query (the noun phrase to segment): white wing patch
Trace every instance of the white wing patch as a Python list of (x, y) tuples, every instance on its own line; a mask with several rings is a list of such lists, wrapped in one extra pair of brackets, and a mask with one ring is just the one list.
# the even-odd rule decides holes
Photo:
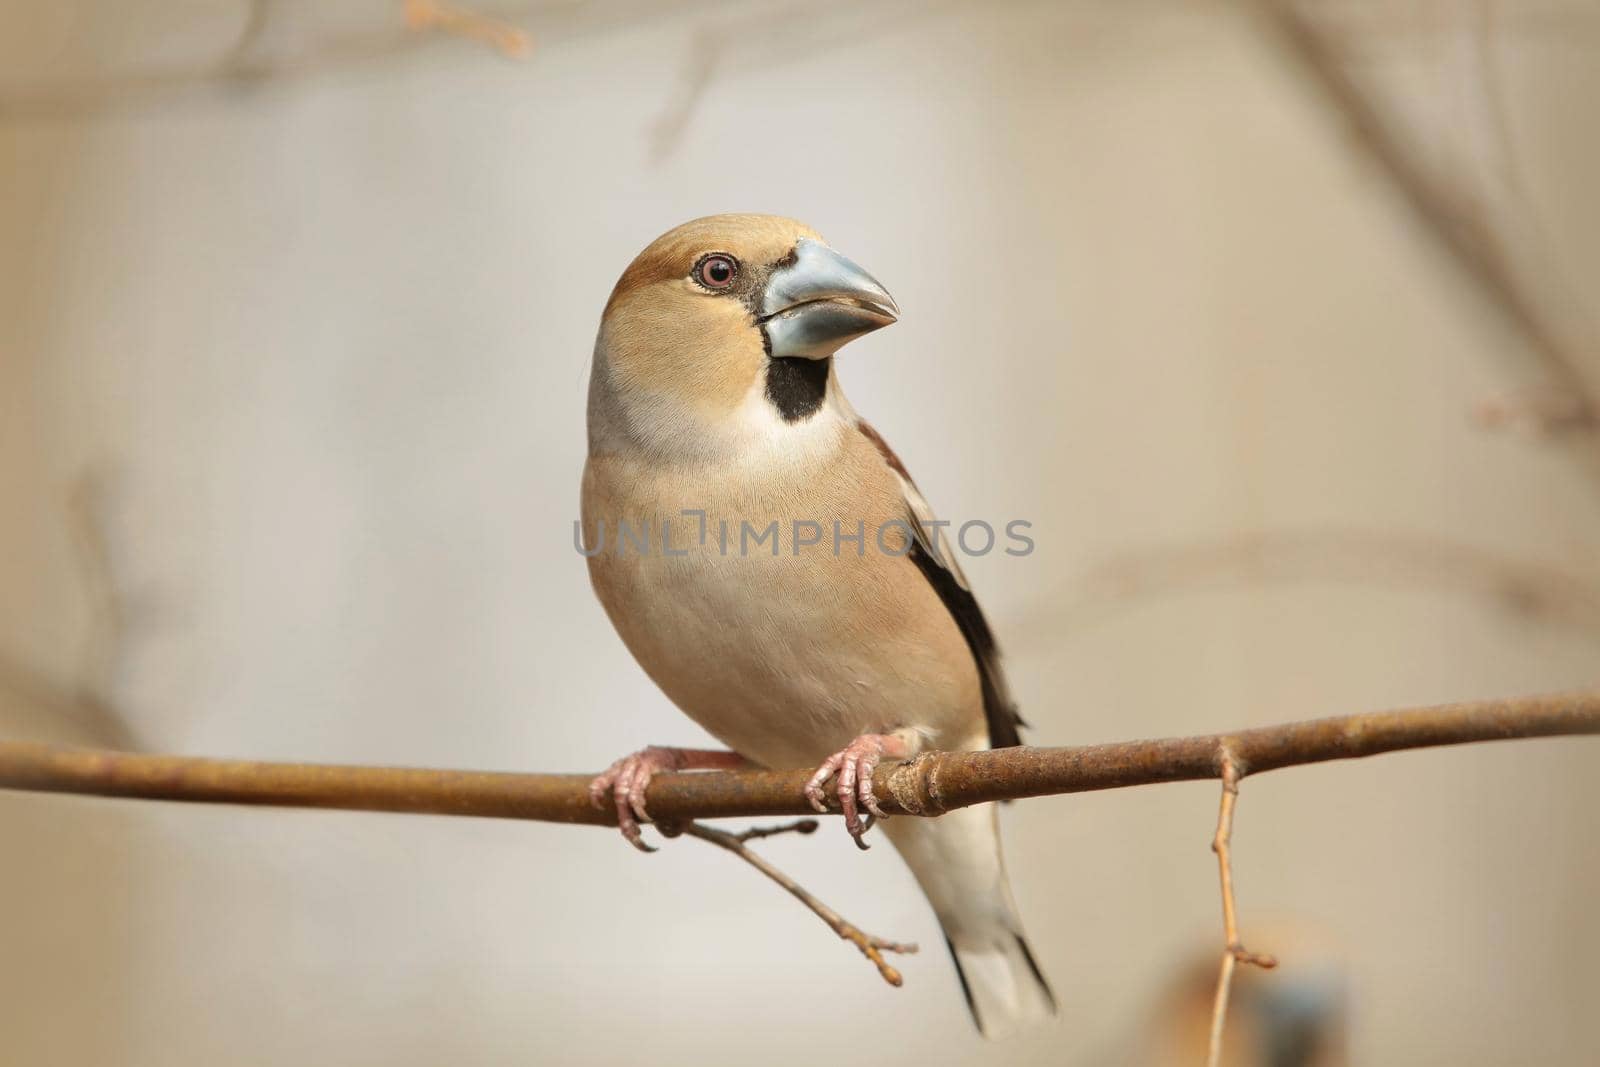
[(900, 486), (913, 522), (913, 533), (918, 543), (940, 566), (949, 571), (961, 589), (970, 592), (970, 586), (954, 552), (948, 550), (948, 539), (944, 537), (931, 506), (915, 484), (902, 472), (891, 467)]

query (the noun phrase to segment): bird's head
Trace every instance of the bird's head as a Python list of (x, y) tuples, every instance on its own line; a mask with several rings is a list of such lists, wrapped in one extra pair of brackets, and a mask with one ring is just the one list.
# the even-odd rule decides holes
[(732, 214), (697, 219), (667, 232), (640, 253), (621, 276), (606, 307), (597, 344), (591, 395), (591, 435), (598, 420), (657, 451), (687, 443), (737, 445), (741, 437), (807, 422), (826, 406), (831, 385), (831, 356), (847, 342), (897, 321), (898, 306), (875, 278), (829, 247), (810, 227), (782, 217)]

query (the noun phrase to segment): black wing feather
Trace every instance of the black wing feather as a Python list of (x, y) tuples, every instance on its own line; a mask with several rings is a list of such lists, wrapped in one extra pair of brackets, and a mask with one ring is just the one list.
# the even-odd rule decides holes
[(991, 747), (998, 748), (1021, 745), (1019, 727), (1025, 725), (1014, 704), (1005, 699), (999, 673), (998, 649), (992, 633), (973, 594), (958, 584), (953, 574), (924, 550), (920, 542), (913, 542), (909, 556), (933, 587), (957, 624), (974, 656), (979, 671), (984, 707), (989, 729)]
[[(973, 655), (978, 671), (991, 748), (1015, 747), (1022, 743), (1019, 729), (1026, 725), (1010, 698), (999, 660), (999, 648), (975, 597), (949, 561), (940, 558), (930, 551), (931, 538), (925, 543), (926, 531), (914, 508), (907, 506), (910, 526), (920, 534), (912, 543), (908, 555), (936, 592), (956, 623)], [(863, 419), (858, 426), (912, 493), (921, 496), (903, 464), (881, 436)]]

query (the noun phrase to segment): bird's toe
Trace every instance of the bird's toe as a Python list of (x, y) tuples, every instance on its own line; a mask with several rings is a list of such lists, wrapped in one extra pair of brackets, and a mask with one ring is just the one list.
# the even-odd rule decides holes
[(669, 769), (677, 765), (673, 751), (651, 747), (621, 758), (589, 783), (590, 802), (599, 810), (605, 810), (607, 792), (614, 807), (619, 830), (627, 841), (641, 851), (652, 852), (657, 850), (644, 842), (640, 825), (651, 821), (646, 804), (646, 790), (655, 772), (661, 769)]
[(837, 793), (847, 831), (858, 848), (866, 851), (869, 847), (863, 838), (866, 829), (859, 812), (857, 792), (860, 769), (860, 758), (856, 756), (849, 756), (843, 762), (839, 771)]
[(827, 814), (829, 809), (825, 799), (823, 788), (828, 779), (832, 776), (842, 763), (842, 754), (836, 754), (821, 764), (808, 781), (804, 789), (804, 794), (814, 810), (820, 814)]

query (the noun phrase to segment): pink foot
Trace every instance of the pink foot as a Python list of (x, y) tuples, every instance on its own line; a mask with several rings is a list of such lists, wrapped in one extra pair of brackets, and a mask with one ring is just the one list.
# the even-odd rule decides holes
[(657, 850), (643, 841), (640, 825), (651, 821), (646, 808), (646, 789), (654, 774), (660, 771), (734, 769), (748, 765), (743, 757), (733, 752), (710, 750), (696, 750), (651, 746), (618, 759), (589, 784), (589, 798), (597, 810), (605, 810), (607, 792), (611, 791), (619, 828), (629, 843), (645, 853)]
[(825, 814), (829, 810), (823, 795), (823, 785), (832, 776), (837, 775), (835, 789), (844, 818), (847, 831), (860, 849), (865, 850), (869, 847), (862, 839), (866, 828), (860, 816), (858, 804), (877, 818), (887, 818), (876, 802), (873, 784), (873, 772), (883, 758), (900, 759), (910, 755), (910, 747), (904, 738), (890, 734), (863, 734), (823, 762), (805, 786), (805, 794), (815, 810)]

